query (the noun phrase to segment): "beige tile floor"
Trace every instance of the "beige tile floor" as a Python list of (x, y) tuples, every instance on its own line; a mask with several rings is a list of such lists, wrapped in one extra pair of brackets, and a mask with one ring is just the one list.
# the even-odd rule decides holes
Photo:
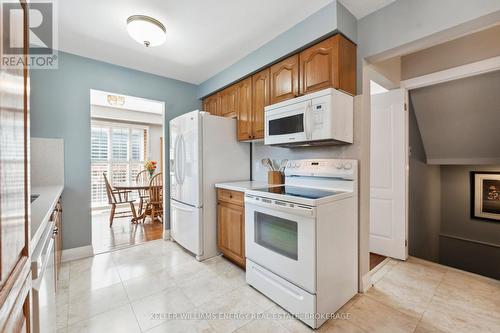
[[(57, 296), (57, 320), (58, 332), (126, 333), (131, 332), (271, 332), (275, 333), (310, 332), (309, 328), (294, 319), (282, 318), (285, 311), (245, 283), (244, 272), (224, 259), (219, 257), (200, 263), (173, 243), (168, 241), (158, 240), (122, 250), (64, 264), (60, 276), (60, 286)], [(374, 285), (365, 295), (358, 295), (340, 310), (348, 319), (331, 320), (321, 327), (320, 332), (419, 332), (500, 332), (500, 282), (416, 259), (410, 258), (407, 262), (391, 261), (373, 276)], [(261, 315), (264, 319), (241, 318), (221, 319), (186, 319), (167, 318), (161, 314), (174, 313), (202, 313), (236, 313)]]

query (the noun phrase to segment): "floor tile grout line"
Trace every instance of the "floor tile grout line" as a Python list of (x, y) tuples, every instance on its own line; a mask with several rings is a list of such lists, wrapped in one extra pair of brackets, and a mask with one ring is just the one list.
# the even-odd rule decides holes
[(442, 276), (438, 284), (434, 290), (426, 307), (422, 313), (415, 329), (413, 332), (415, 332), (419, 326), (425, 314), (429, 309), (430, 305), (432, 302), (438, 289), (442, 284), (445, 278), (445, 275), (449, 272), (448, 268), (445, 268), (445, 271)]

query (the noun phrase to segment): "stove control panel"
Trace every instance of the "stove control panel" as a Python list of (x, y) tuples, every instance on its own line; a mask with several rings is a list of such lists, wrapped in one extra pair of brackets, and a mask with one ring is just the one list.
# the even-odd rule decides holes
[(285, 169), (285, 176), (298, 176), (321, 177), (351, 179), (355, 179), (357, 175), (357, 160), (343, 159), (304, 159), (302, 160), (289, 160)]

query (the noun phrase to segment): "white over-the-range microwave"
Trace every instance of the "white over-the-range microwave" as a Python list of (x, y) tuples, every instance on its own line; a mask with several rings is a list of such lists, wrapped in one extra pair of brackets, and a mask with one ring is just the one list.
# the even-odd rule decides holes
[(265, 135), (264, 144), (269, 145), (275, 145), (289, 147), (324, 145), (347, 144), (353, 142), (353, 97), (347, 93), (331, 88), (323, 90), (265, 107)]

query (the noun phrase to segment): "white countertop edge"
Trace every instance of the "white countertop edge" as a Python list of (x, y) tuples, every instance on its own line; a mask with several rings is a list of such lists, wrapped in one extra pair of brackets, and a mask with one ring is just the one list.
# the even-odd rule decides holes
[(50, 194), (49, 206), (45, 205), (43, 209), (44, 212), (42, 217), (40, 223), (33, 223), (34, 219), (35, 218), (39, 219), (39, 216), (34, 216), (31, 214), (31, 227), (37, 224), (37, 228), (35, 231), (31, 230), (30, 255), (32, 255), (40, 239), (54, 209), (63, 191), (64, 187), (63, 185), (54, 185), (50, 186), (44, 186), (32, 187), (31, 192), (33, 194), (40, 194), (40, 197), (35, 200), (30, 206), (36, 205), (38, 200), (40, 200), (42, 195), (46, 196)]
[(214, 187), (219, 188), (230, 190), (242, 192), (244, 192), (248, 190), (251, 190), (260, 188), (264, 188), (270, 186), (267, 182), (263, 181), (241, 181), (237, 182), (234, 182), (216, 183)]

